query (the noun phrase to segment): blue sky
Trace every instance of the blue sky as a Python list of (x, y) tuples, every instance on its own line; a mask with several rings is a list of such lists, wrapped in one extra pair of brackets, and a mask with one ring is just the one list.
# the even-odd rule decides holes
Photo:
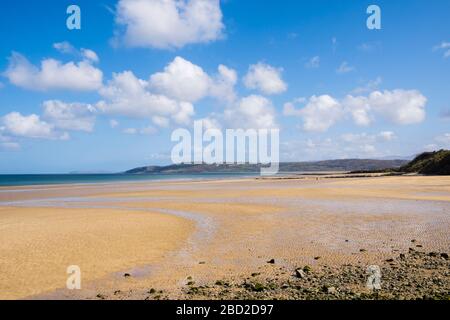
[[(121, 171), (140, 165), (170, 163), (171, 132), (178, 127), (190, 128), (195, 119), (207, 119), (209, 124), (222, 128), (242, 127), (247, 128), (276, 127), (280, 129), (281, 160), (298, 161), (353, 157), (378, 158), (393, 156), (409, 156), (425, 150), (450, 147), (450, 1), (421, 1), (216, 1), (186, 0), (181, 2), (152, 0), (90, 1), (2, 1), (0, 13), (0, 167), (0, 173), (62, 173), (72, 171)], [(71, 3), (81, 7), (81, 30), (68, 30), (66, 9)], [(381, 30), (368, 30), (366, 9), (373, 3), (381, 8)]]

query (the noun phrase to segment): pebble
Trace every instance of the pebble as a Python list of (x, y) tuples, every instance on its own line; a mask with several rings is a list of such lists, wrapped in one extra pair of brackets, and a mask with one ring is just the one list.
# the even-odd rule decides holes
[(296, 277), (303, 279), (306, 278), (306, 274), (304, 270), (300, 269), (296, 269), (295, 271), (296, 275)]

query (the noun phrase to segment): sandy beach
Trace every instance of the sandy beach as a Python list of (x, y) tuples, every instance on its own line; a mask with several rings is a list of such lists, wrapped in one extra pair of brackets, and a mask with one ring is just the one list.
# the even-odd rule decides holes
[[(368, 265), (381, 265), (405, 252), (436, 253), (447, 273), (438, 273), (444, 282), (439, 289), (449, 291), (448, 261), (443, 254), (450, 252), (450, 177), (403, 176), (399, 177), (328, 178), (311, 176), (300, 179), (246, 179), (207, 181), (179, 181), (8, 187), (0, 187), (0, 299), (142, 299), (215, 298), (218, 290), (211, 288), (224, 282), (249, 283), (256, 277), (260, 283), (289, 283), (299, 266), (319, 273), (328, 268), (340, 268), (351, 265), (355, 274), (364, 273)], [(78, 265), (82, 273), (82, 290), (68, 290), (66, 286), (68, 265)], [(365, 291), (366, 280), (363, 276), (353, 284), (354, 290)], [(225, 296), (238, 299), (237, 289), (230, 285)], [(280, 294), (279, 298), (294, 298), (288, 293)], [(271, 298), (269, 290), (259, 290)]]

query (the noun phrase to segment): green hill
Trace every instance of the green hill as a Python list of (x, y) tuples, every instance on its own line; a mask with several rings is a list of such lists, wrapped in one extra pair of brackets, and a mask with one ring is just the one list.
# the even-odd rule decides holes
[[(279, 171), (283, 173), (306, 172), (335, 171), (368, 170), (378, 170), (386, 168), (397, 168), (408, 163), (406, 160), (382, 160), (360, 159), (343, 159), (341, 160), (330, 160), (310, 162), (281, 162), (279, 165)], [(180, 164), (179, 165), (157, 166), (149, 166), (137, 168), (124, 172), (128, 174), (184, 174), (207, 173), (254, 173), (259, 172), (262, 164)]]
[(398, 171), (402, 172), (411, 173), (415, 173), (437, 175), (450, 175), (450, 150), (441, 150), (433, 152), (425, 152), (419, 155), (409, 163), (399, 168)]

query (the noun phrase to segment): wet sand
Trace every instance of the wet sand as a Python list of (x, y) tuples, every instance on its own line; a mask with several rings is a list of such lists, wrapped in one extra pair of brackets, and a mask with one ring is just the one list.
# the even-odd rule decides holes
[[(450, 177), (401, 176), (397, 177), (349, 178), (329, 179), (314, 177), (287, 180), (251, 179), (212, 181), (176, 181), (90, 185), (68, 185), (0, 188), (0, 298), (129, 299), (148, 299), (150, 288), (155, 288), (152, 297), (176, 299), (184, 296), (185, 289), (193, 285), (204, 286), (222, 279), (235, 278), (245, 279), (252, 273), (262, 274), (267, 277), (277, 277), (280, 269), (291, 270), (307, 265), (314, 269), (326, 266), (337, 267), (350, 263), (364, 270), (369, 265), (382, 264), (394, 254), (406, 251), (411, 247), (425, 251), (450, 252)], [(82, 290), (68, 290), (64, 288), (67, 277), (66, 267), (73, 264), (80, 265), (82, 272)], [(269, 259), (274, 259), (276, 264), (268, 264)], [(364, 278), (360, 285), (365, 286)]]

